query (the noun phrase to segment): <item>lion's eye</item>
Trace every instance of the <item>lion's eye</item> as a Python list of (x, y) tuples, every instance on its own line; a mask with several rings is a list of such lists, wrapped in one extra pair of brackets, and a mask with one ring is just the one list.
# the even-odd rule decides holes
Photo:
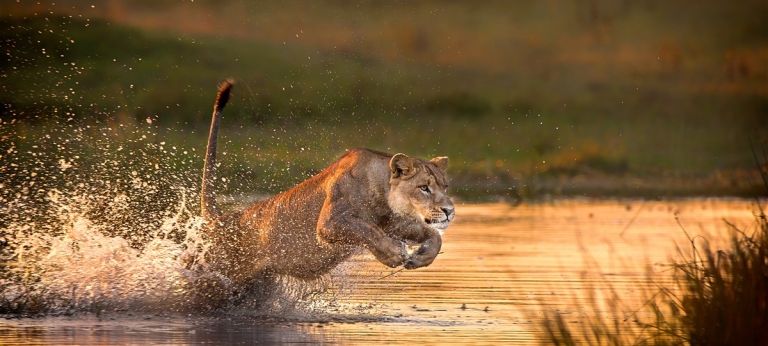
[(429, 187), (427, 185), (423, 185), (419, 186), (419, 188), (422, 192), (423, 191), (429, 193), (430, 191)]

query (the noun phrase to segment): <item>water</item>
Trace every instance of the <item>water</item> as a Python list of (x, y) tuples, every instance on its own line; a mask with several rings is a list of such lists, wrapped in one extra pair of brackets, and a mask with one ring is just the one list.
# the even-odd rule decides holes
[[(98, 238), (96, 230), (103, 230), (109, 222), (94, 222), (65, 208), (70, 232), (56, 238), (71, 249), (66, 237), (79, 237), (82, 245), (76, 252), (44, 252), (40, 260), (54, 261), (43, 266), (51, 275), (44, 278), (42, 289), (56, 292), (79, 280), (90, 284), (91, 289), (73, 294), (76, 304), (59, 295), (52, 313), (30, 319), (8, 314), (0, 323), (0, 344), (202, 343), (309, 342), (362, 343), (381, 341), (400, 344), (429, 341), (434, 343), (465, 342), (535, 342), (543, 336), (539, 327), (545, 309), (558, 309), (570, 324), (579, 324), (592, 287), (612, 286), (628, 309), (642, 302), (642, 286), (651, 274), (660, 283), (669, 282), (670, 267), (664, 265), (676, 254), (676, 244), (686, 249), (689, 236), (704, 235), (719, 245), (730, 231), (723, 218), (748, 232), (753, 230), (754, 202), (746, 200), (698, 199), (663, 201), (566, 199), (514, 207), (504, 204), (458, 204), (458, 218), (445, 234), (443, 252), (429, 268), (399, 272), (383, 267), (363, 252), (319, 282), (306, 284), (289, 280), (283, 281), (283, 290), (267, 308), (254, 309), (246, 306), (203, 316), (182, 310), (185, 275), (173, 260), (185, 252), (184, 241), (194, 241), (194, 236), (172, 242), (162, 237), (150, 237), (155, 243), (141, 251), (130, 248), (120, 236)], [(166, 232), (195, 229), (195, 218), (170, 215), (158, 227)], [(58, 268), (55, 264), (65, 263), (72, 268)]]

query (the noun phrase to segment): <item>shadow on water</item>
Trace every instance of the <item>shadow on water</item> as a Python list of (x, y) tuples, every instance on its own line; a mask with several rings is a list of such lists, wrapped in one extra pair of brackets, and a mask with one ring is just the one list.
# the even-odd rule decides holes
[(53, 344), (72, 343), (88, 345), (136, 343), (189, 344), (211, 343), (218, 344), (291, 343), (314, 343), (328, 341), (323, 335), (311, 332), (308, 326), (292, 324), (257, 321), (246, 319), (220, 319), (151, 317), (139, 318), (128, 316), (107, 318), (81, 317), (11, 320), (5, 320), (0, 329), (0, 344)]

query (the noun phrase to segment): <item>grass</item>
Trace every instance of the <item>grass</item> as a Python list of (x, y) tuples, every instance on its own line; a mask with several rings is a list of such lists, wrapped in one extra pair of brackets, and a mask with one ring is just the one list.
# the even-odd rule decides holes
[(735, 234), (731, 240), (731, 248), (725, 251), (715, 251), (704, 249), (703, 258), (696, 253), (695, 247), (690, 262), (678, 264), (686, 292), (678, 304), (682, 313), (680, 317), (685, 341), (695, 345), (733, 344), (750, 345), (759, 345), (768, 343), (768, 272), (768, 224), (762, 209), (759, 218), (759, 230), (757, 234), (749, 236), (734, 228)]
[[(18, 118), (15, 133), (43, 133), (70, 117), (93, 126), (142, 125), (150, 118), (158, 138), (188, 150), (190, 160), (199, 161), (204, 143), (213, 86), (225, 76), (240, 80), (224, 119), (228, 156), (223, 173), (235, 177), (230, 186), (273, 193), (324, 167), (346, 148), (364, 146), (425, 156), (450, 155), (452, 173), (464, 196), (516, 194), (526, 196), (546, 194), (639, 194), (648, 196), (699, 194), (753, 195), (759, 192), (755, 177), (741, 178), (750, 165), (746, 137), (763, 142), (767, 137), (764, 52), (768, 44), (761, 32), (763, 4), (757, 1), (726, 8), (713, 1), (687, 10), (683, 21), (668, 15), (679, 12), (678, 5), (654, 2), (625, 8), (596, 1), (594, 10), (572, 4), (555, 10), (544, 5), (497, 3), (487, 7), (461, 2), (440, 5), (414, 4), (406, 10), (401, 4), (348, 6), (330, 1), (319, 4), (286, 2), (281, 7), (235, 1), (187, 6), (139, 2), (91, 9), (74, 4), (35, 12), (16, 4), (1, 5), (10, 15), (0, 19), (0, 38), (15, 49), (3, 58), (0, 91), (3, 118)], [(627, 177), (649, 182), (643, 185), (609, 184)], [(577, 184), (581, 176), (608, 186), (598, 188)], [(207, 23), (206, 16), (225, 16), (227, 23)], [(17, 139), (20, 148), (33, 145), (26, 140)]]
[[(578, 330), (567, 323), (562, 315), (555, 312), (545, 311), (545, 318), (541, 326), (547, 336), (546, 342), (561, 345), (571, 345), (584, 343), (592, 345), (624, 345), (629, 344), (652, 345), (764, 345), (768, 343), (768, 220), (763, 209), (758, 201), (759, 212), (756, 216), (754, 233), (750, 234), (725, 221), (732, 231), (729, 247), (722, 249), (715, 249), (689, 236), (690, 246), (687, 250), (678, 249), (678, 256), (672, 265), (674, 271), (673, 286), (657, 283), (649, 276), (648, 281), (639, 288), (645, 295), (645, 303), (639, 310), (629, 311), (624, 308), (619, 294), (609, 285), (604, 289), (589, 287), (588, 305), (581, 307), (588, 317), (583, 319)], [(768, 171), (760, 171), (764, 179), (768, 179)]]

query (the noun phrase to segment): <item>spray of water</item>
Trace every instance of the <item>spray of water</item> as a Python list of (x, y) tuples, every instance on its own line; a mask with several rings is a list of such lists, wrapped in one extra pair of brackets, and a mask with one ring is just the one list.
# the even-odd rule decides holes
[[(198, 206), (188, 201), (197, 201), (199, 168), (193, 168), (199, 160), (191, 150), (165, 144), (159, 130), (150, 126), (71, 125), (47, 127), (45, 131), (30, 133), (12, 121), (0, 122), (3, 136), (0, 161), (0, 310), (2, 314), (71, 313), (86, 311), (172, 311), (191, 312), (198, 306), (195, 301), (206, 297), (206, 283), (215, 280), (226, 283), (226, 279), (206, 268), (203, 255), (209, 245), (200, 232), (204, 221), (197, 215)], [(270, 283), (249, 295), (241, 293), (233, 310), (267, 314), (323, 305), (317, 296), (329, 286), (323, 280), (310, 284), (286, 278), (270, 278)]]

